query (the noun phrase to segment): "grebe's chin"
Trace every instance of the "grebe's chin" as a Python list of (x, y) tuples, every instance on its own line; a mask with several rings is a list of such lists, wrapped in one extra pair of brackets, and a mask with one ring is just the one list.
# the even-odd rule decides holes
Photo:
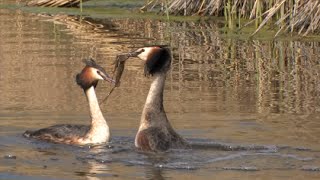
[(168, 120), (164, 109), (163, 102), (163, 94), (167, 72), (170, 68), (171, 61), (171, 57), (169, 49), (159, 46), (154, 46), (148, 47), (141, 48), (130, 54), (131, 57), (137, 57), (145, 62), (144, 72), (146, 76), (153, 76), (154, 78), (152, 83), (144, 106), (140, 123), (140, 126), (135, 138), (135, 146), (139, 149), (146, 151), (165, 151), (171, 148), (181, 148), (187, 146), (187, 142), (178, 134), (175, 131)]
[(56, 125), (38, 130), (34, 131), (27, 131), (23, 134), (25, 137), (43, 140), (56, 143), (71, 144), (77, 145), (98, 144), (105, 143), (109, 141), (110, 136), (109, 127), (100, 109), (98, 101), (96, 96), (95, 89), (97, 85), (99, 80), (114, 82), (108, 75), (104, 69), (100, 66), (93, 60), (89, 59), (84, 61), (86, 65), (82, 71), (76, 76), (76, 82), (84, 91), (88, 101), (91, 119), (91, 125), (74, 125), (64, 124)]

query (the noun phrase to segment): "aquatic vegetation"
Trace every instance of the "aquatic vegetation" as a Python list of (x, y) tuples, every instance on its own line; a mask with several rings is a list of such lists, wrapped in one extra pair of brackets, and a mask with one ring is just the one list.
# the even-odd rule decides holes
[[(178, 15), (191, 16), (195, 15), (208, 16), (221, 16), (225, 17), (229, 28), (234, 29), (236, 25), (238, 28), (255, 22), (256, 29), (252, 35), (256, 34), (264, 26), (269, 23), (278, 27), (277, 35), (281, 32), (292, 32), (294, 31), (304, 36), (310, 33), (318, 32), (320, 27), (320, 1), (304, 0), (299, 0), (295, 1), (289, 0), (260, 0), (250, 1), (246, 0), (242, 1), (236, 0), (202, 0), (198, 1), (190, 0), (173, 0), (167, 1), (152, 0), (140, 9), (143, 10), (155, 10), (159, 7), (161, 7), (157, 10), (164, 14), (168, 13), (172, 15)], [(251, 21), (243, 25), (241, 22), (251, 18)]]
[[(236, 0), (201, 0), (197, 1), (193, 0), (148, 0), (140, 10), (143, 11), (153, 11), (160, 12), (160, 14), (165, 15), (169, 19), (170, 15), (189, 16), (211, 16), (224, 17), (228, 28), (233, 30), (242, 28), (254, 23), (255, 25), (255, 29), (252, 35), (254, 35), (262, 29), (266, 25), (275, 26), (278, 30), (275, 35), (276, 36), (284, 32), (295, 32), (301, 35), (305, 36), (310, 33), (315, 33), (319, 32), (320, 24), (320, 1), (304, 0), (299, 0), (295, 1), (291, 0), (258, 0), (252, 1), (246, 0), (242, 1)], [(82, 13), (82, 3), (86, 2), (91, 0), (33, 0), (27, 3), (28, 6), (55, 7), (80, 7)], [(141, 0), (137, 0), (130, 3), (131, 4), (129, 8), (134, 8), (133, 4), (140, 6)], [(125, 1), (116, 2), (112, 1), (107, 3), (129, 3)], [(102, 6), (104, 5), (98, 2), (97, 6)]]
[(33, 6), (50, 7), (75, 7), (81, 5), (82, 5), (83, 2), (90, 1), (88, 0), (71, 0), (73, 1), (67, 0), (33, 0), (27, 3), (28, 6)]
[(114, 62), (114, 66), (113, 77), (115, 80), (115, 84), (114, 86), (107, 95), (101, 102), (100, 104), (103, 104), (108, 98), (114, 90), (115, 88), (120, 86), (120, 80), (122, 76), (124, 69), (126, 60), (129, 58), (129, 54), (120, 54), (116, 56), (116, 60)]

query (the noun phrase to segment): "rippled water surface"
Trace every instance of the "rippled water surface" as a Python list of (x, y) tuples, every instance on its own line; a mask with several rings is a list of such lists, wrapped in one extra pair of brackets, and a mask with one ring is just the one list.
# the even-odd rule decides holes
[[(61, 15), (40, 15), (32, 12), (33, 8), (19, 8), (23, 3), (16, 1), (0, 1), (0, 134), (0, 179), (159, 179), (320, 179), (320, 62), (320, 43), (311, 41), (292, 41), (285, 38), (278, 40), (250, 40), (224, 32), (222, 26), (212, 21), (175, 21), (169, 22), (155, 18), (130, 18), (119, 15), (105, 18), (95, 18)], [(171, 122), (177, 131), (191, 142), (193, 149), (174, 150), (160, 154), (148, 154), (137, 151), (133, 144), (143, 106), (152, 78), (143, 77), (143, 63), (137, 60), (127, 62), (120, 89), (118, 88), (101, 108), (112, 130), (112, 141), (110, 145), (91, 147), (78, 147), (47, 143), (23, 138), (21, 134), (28, 129), (36, 129), (62, 123), (89, 124), (88, 106), (82, 90), (75, 84), (75, 76), (83, 66), (81, 59), (91, 56), (109, 72), (113, 70), (112, 63), (117, 54), (130, 51), (138, 47), (151, 44), (169, 44), (174, 58), (165, 89), (165, 108)], [(98, 96), (101, 101), (111, 88), (109, 84), (100, 83), (97, 89)]]

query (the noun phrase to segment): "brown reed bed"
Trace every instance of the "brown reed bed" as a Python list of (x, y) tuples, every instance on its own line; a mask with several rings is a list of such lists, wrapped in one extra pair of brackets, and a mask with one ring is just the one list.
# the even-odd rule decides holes
[[(140, 9), (143, 11), (156, 11), (161, 14), (190, 16), (196, 15), (203, 16), (212, 16), (225, 17), (226, 23), (229, 28), (233, 30), (240, 29), (249, 25), (255, 24), (255, 29), (252, 35), (254, 35), (262, 29), (266, 25), (275, 26), (278, 30), (275, 35), (276, 36), (284, 32), (295, 32), (301, 35), (305, 36), (310, 33), (318, 33), (320, 28), (320, 1), (314, 0), (148, 0), (145, 5)], [(26, 5), (30, 6), (53, 7), (73, 7), (78, 6), (82, 7), (82, 2), (88, 1), (90, 0), (32, 0)]]
[(80, 6), (78, 5), (86, 0), (83, 0), (52, 0), (32, 0), (27, 3), (27, 6), (31, 6), (48, 7), (75, 7)]
[[(277, 26), (279, 31), (275, 34), (277, 35), (282, 32), (296, 32), (301, 35), (306, 35), (310, 33), (314, 33), (319, 32), (320, 26), (320, 1), (310, 0), (235, 0), (150, 0), (146, 5), (141, 8), (141, 10), (156, 10), (164, 14), (190, 16), (194, 15), (207, 16), (212, 16), (225, 17), (228, 25), (231, 29), (244, 27), (255, 22), (256, 29), (253, 34), (254, 35), (264, 26), (269, 23)], [(248, 21), (248, 18), (250, 21), (242, 25), (241, 22)]]

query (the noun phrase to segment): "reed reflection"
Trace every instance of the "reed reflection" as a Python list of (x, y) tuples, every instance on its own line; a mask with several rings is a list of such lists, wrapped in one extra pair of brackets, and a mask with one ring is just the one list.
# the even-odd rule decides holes
[[(79, 18), (71, 16), (54, 16), (51, 20), (57, 24), (64, 24), (74, 37), (74, 43), (86, 43), (90, 45), (91, 56), (98, 56), (98, 59), (109, 59), (105, 63), (111, 67), (115, 55), (146, 44), (170, 44), (174, 57), (167, 87), (167, 100), (169, 108), (172, 112), (229, 112), (252, 113), (314, 113), (319, 105), (319, 77), (319, 64), (318, 59), (319, 43), (315, 42), (239, 40), (224, 37), (218, 24), (207, 22), (165, 22), (156, 20), (140, 19), (105, 19)], [(148, 80), (143, 79), (142, 75), (138, 74), (141, 65), (135, 61), (125, 66), (128, 71), (123, 80), (122, 89), (114, 95), (119, 99), (113, 98), (119, 103), (128, 102), (128, 97), (137, 97), (138, 104), (142, 104), (145, 92), (128, 91), (128, 88), (142, 89), (147, 90)], [(130, 110), (139, 111), (139, 109), (132, 106)], [(178, 107), (172, 102), (182, 102)], [(131, 93), (131, 95), (124, 95), (124, 93)], [(115, 108), (120, 110), (120, 106)], [(133, 80), (137, 83), (132, 84)]]
[[(193, 92), (187, 93), (192, 88), (199, 90), (199, 98), (207, 101), (199, 103), (204, 105), (199, 109), (207, 109), (204, 111), (222, 111), (245, 112), (272, 113), (312, 113), (316, 111), (319, 100), (319, 89), (316, 84), (319, 84), (319, 64), (317, 52), (320, 50), (318, 42), (280, 41), (237, 40), (235, 39), (223, 38), (223, 34), (219, 29), (218, 24), (208, 23), (203, 22), (199, 23), (191, 22), (174, 22), (168, 23), (159, 21), (143, 20), (130, 21), (130, 24), (122, 20), (112, 20), (123, 31), (129, 33), (138, 33), (134, 30), (139, 28), (140, 36), (149, 39), (156, 39), (156, 42), (170, 44), (173, 50), (173, 54), (174, 58), (172, 72), (172, 85), (176, 85), (180, 97), (185, 101), (187, 97), (192, 97)], [(210, 109), (204, 107), (211, 101), (215, 101), (218, 106), (227, 102), (228, 107), (213, 107)], [(146, 44), (154, 41), (145, 40)]]

